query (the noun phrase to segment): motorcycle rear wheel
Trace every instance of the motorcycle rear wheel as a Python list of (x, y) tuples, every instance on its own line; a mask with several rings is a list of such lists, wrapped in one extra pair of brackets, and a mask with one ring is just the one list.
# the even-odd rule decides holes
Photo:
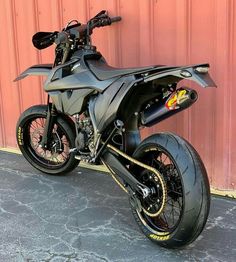
[(23, 112), (18, 121), (16, 129), (16, 135), (19, 148), (26, 159), (32, 166), (41, 171), (47, 174), (54, 175), (62, 175), (71, 171), (78, 166), (79, 161), (74, 158), (74, 155), (69, 152), (70, 149), (75, 147), (75, 135), (70, 125), (59, 115), (56, 119), (53, 129), (50, 144), (48, 149), (44, 149), (40, 146), (40, 142), (42, 138), (43, 133), (47, 114), (47, 106), (42, 105), (38, 105), (30, 108)]
[[(141, 209), (131, 205), (132, 210), (136, 221), (145, 235), (154, 242), (161, 246), (169, 248), (176, 248), (184, 246), (194, 241), (202, 231), (207, 220), (210, 204), (210, 190), (206, 170), (196, 150), (186, 141), (182, 138), (172, 133), (160, 133), (151, 136), (144, 140), (138, 147), (132, 156), (138, 160), (157, 169), (164, 179), (166, 186), (166, 192), (157, 192), (158, 190), (156, 186), (156, 196), (159, 196), (158, 201), (159, 203), (163, 193), (166, 193), (167, 199), (164, 207), (161, 213), (155, 217), (148, 216), (144, 211), (148, 209), (151, 211), (156, 208), (160, 207), (156, 201), (155, 195), (146, 199), (140, 199)], [(134, 171), (139, 181), (150, 187), (153, 185), (153, 192), (155, 192), (155, 186), (153, 183), (152, 174), (136, 166)]]

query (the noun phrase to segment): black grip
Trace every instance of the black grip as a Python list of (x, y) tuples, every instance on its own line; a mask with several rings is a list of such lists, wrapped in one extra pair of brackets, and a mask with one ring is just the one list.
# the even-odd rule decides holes
[(122, 20), (123, 19), (119, 16), (111, 18), (111, 23), (117, 22)]

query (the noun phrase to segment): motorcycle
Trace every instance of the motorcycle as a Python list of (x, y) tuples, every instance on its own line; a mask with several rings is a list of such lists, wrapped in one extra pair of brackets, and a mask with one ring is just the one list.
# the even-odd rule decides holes
[(155, 243), (168, 248), (176, 248), (189, 244), (195, 240), (202, 231), (207, 220), (210, 204), (210, 192), (206, 169), (196, 150), (183, 138), (173, 133), (157, 133), (141, 141), (140, 132), (141, 128), (153, 126), (163, 120), (174, 115), (191, 106), (198, 99), (197, 91), (184, 86), (178, 88), (177, 84), (182, 80), (191, 80), (203, 87), (216, 86), (208, 73), (210, 64), (199, 64), (188, 66), (150, 66), (135, 68), (116, 68), (109, 66), (102, 55), (91, 42), (91, 36), (95, 28), (111, 25), (112, 23), (120, 21), (121, 17), (109, 17), (107, 11), (102, 11), (85, 24), (81, 24), (76, 20), (72, 20), (61, 32), (37, 32), (32, 39), (34, 46), (39, 49), (44, 49), (56, 43), (54, 64), (44, 64), (32, 66), (18, 76), (15, 81), (31, 75), (43, 75), (47, 77), (43, 87), (48, 95), (47, 105), (39, 105), (33, 106), (23, 112), (18, 121), (16, 129), (16, 135), (19, 148), (26, 159), (34, 168), (51, 175), (61, 175), (71, 171), (82, 161), (95, 165), (104, 164), (109, 170), (112, 176), (117, 183), (128, 195), (132, 212), (136, 221), (144, 234)]

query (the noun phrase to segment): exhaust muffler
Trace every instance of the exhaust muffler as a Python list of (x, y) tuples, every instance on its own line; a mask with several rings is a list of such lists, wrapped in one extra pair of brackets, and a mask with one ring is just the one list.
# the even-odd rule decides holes
[(141, 125), (149, 127), (185, 109), (191, 106), (197, 100), (198, 96), (196, 91), (189, 88), (182, 87), (173, 92), (168, 98), (164, 100), (156, 103), (147, 108), (142, 112), (141, 113)]

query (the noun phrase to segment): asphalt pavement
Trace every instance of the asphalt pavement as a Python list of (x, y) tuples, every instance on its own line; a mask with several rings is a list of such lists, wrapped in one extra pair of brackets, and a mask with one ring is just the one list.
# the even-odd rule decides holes
[(77, 261), (155, 261), (180, 262), (187, 261), (228, 261), (232, 262), (236, 261), (236, 200), (216, 197), (212, 197), (210, 216), (205, 229), (196, 241), (186, 248), (179, 250), (169, 250), (155, 245), (142, 234), (135, 222), (130, 210), (127, 197), (113, 181), (111, 177), (107, 174), (79, 167), (68, 175), (59, 177), (45, 175), (36, 170), (27, 163), (21, 155), (0, 152), (0, 262), (17, 261), (25, 261), (29, 262), (40, 261), (72, 262)]

